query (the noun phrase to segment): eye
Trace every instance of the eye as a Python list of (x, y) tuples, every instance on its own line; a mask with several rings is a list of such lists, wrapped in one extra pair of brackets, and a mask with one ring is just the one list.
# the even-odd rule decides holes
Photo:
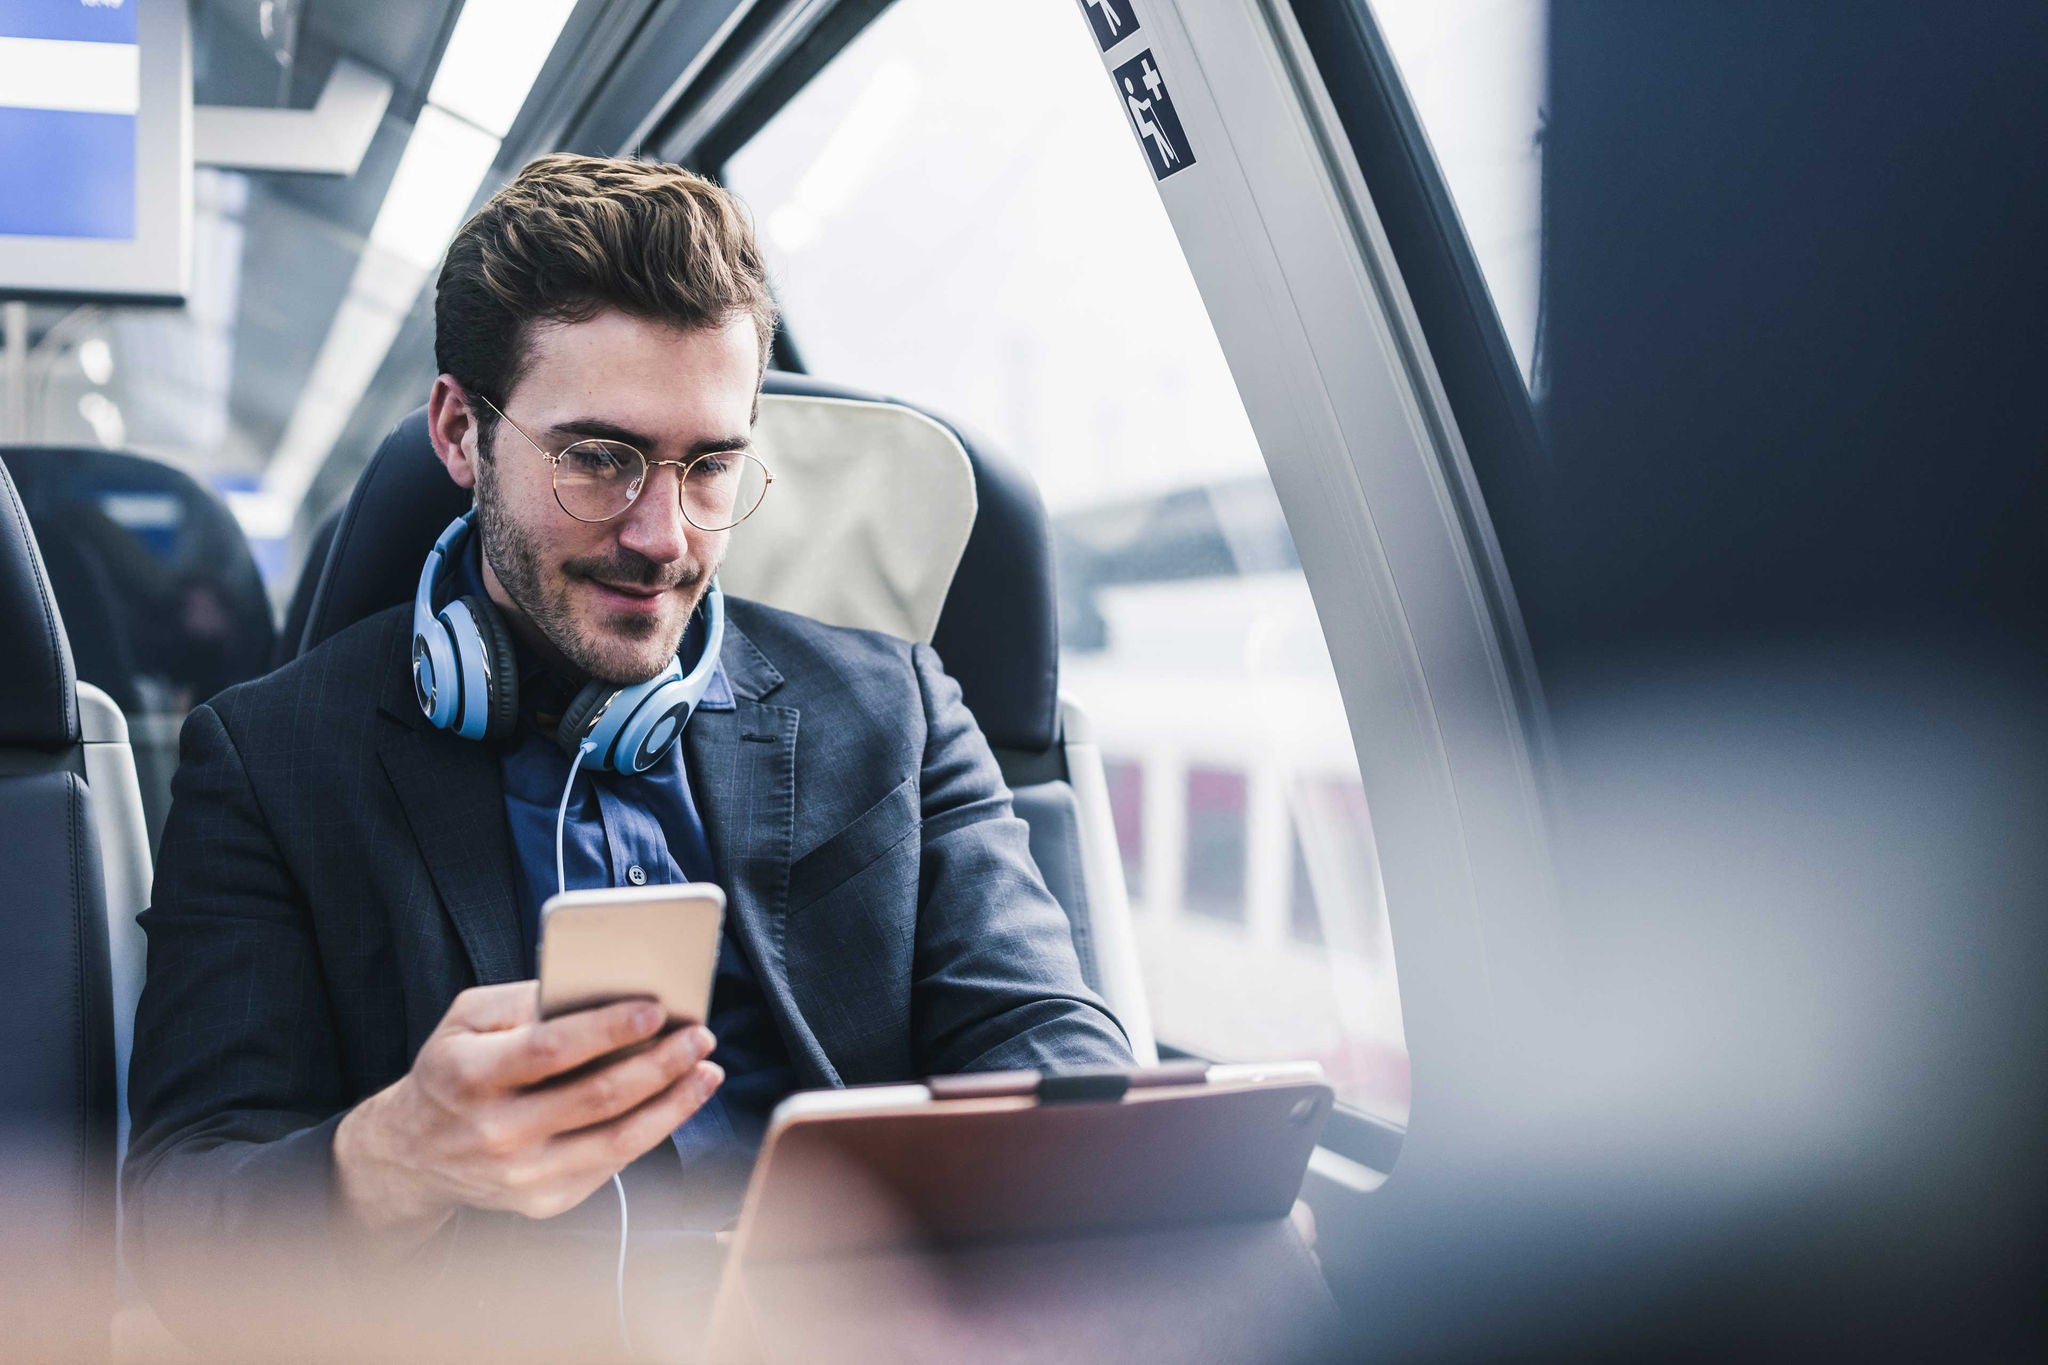
[(585, 477), (610, 480), (625, 476), (635, 476), (641, 463), (638, 454), (629, 447), (601, 441), (586, 441), (571, 445), (561, 453), (561, 462), (566, 471)]

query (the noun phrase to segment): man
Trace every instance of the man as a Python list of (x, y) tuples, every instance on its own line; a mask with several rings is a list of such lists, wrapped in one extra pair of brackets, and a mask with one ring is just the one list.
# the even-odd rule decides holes
[[(275, 674), (224, 692), (189, 718), (147, 928), (151, 948), (130, 1080), (135, 1130), (125, 1177), (130, 1253), (160, 1311), (190, 1332), (218, 1321), (237, 1251), (289, 1233), (295, 1254), (258, 1267), (273, 1307), (369, 1285), (419, 1288), (483, 1234), (540, 1247), (539, 1221), (582, 1232), (578, 1254), (610, 1271), (613, 1175), (630, 1165), (634, 1235), (710, 1231), (728, 1221), (769, 1109), (791, 1090), (977, 1069), (1129, 1062), (1122, 1030), (1082, 982), (1066, 920), (1041, 883), (988, 746), (929, 648), (730, 600), (718, 672), (679, 744), (645, 775), (576, 774), (553, 736), (566, 702), (586, 681), (634, 684), (703, 652), (701, 604), (736, 528), (689, 512), (697, 461), (742, 462), (774, 324), (761, 258), (739, 206), (717, 186), (675, 168), (554, 155), (534, 162), (461, 230), (439, 276), (431, 439), (452, 480), (475, 491), (476, 520), (442, 596), (486, 597), (512, 638), (519, 715), (511, 737), (484, 744), (430, 725), (414, 692), (410, 608), (375, 614)], [(658, 1010), (625, 1004), (538, 1023), (531, 975), (538, 906), (554, 888), (553, 804), (570, 784), (564, 874), (572, 887), (702, 879), (722, 883), (731, 901), (710, 1021), (576, 1079), (545, 1083), (656, 1032)], [(563, 493), (562, 451), (595, 438), (643, 473), (611, 514)]]

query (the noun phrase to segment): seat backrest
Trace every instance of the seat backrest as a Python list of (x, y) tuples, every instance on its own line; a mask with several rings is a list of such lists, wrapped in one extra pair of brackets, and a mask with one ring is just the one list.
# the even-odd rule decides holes
[(311, 610), (314, 595), (343, 510), (337, 507), (319, 523), (307, 545), (306, 555), (285, 612), (284, 620), (279, 630), (273, 653), (273, 667), (280, 666), (297, 655)]
[(0, 639), (9, 642), (0, 670), (0, 901), (6, 951), (0, 954), (0, 1244), (0, 1308), (9, 1297), (44, 1311), (24, 1322), (34, 1339), (9, 1336), (9, 1350), (22, 1356), (69, 1355), (105, 1332), (112, 1285), (116, 1110), (105, 902), (96, 821), (86, 784), (80, 714), (69, 644), (25, 510), (4, 464), (0, 464)]
[[(1026, 473), (960, 426), (909, 404), (800, 376), (771, 371), (765, 380), (758, 440), (777, 481), (760, 518), (735, 537), (722, 581), (734, 593), (839, 624), (880, 630), (933, 643), (1001, 762), (1050, 888), (1068, 914), (1085, 975), (1123, 1020), (1142, 1059), (1154, 1057), (1148, 1013), (1137, 975), (1107, 790), (1091, 747), (1076, 751), (1064, 739), (1058, 681), (1057, 599), (1050, 531), (1036, 488)], [(411, 600), (420, 564), (440, 531), (469, 505), (469, 494), (450, 481), (430, 450), (423, 409), (402, 420), (380, 445), (334, 525), (324, 558), (309, 554), (307, 573), (319, 573), (307, 601), (300, 653), (377, 610)], [(1094, 780), (1074, 781), (1069, 761), (1094, 762)], [(915, 496), (876, 494), (891, 478), (916, 491)]]

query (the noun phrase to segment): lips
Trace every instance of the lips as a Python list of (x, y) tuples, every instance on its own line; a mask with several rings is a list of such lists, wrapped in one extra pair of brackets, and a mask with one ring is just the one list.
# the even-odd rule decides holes
[(652, 588), (636, 585), (617, 585), (594, 579), (586, 579), (587, 583), (596, 591), (600, 599), (616, 609), (632, 611), (649, 611), (654, 609), (671, 590), (662, 588)]
[(670, 589), (628, 585), (613, 584), (600, 580), (591, 580), (595, 585), (608, 591), (636, 597), (655, 598), (663, 595)]

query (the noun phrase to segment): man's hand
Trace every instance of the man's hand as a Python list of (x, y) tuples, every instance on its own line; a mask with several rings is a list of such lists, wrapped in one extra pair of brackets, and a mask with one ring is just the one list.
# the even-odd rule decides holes
[(530, 981), (468, 989), (458, 995), (404, 1077), (356, 1106), (335, 1130), (334, 1153), (342, 1198), (354, 1221), (388, 1246), (416, 1244), (441, 1226), (459, 1205), (511, 1210), (533, 1218), (550, 1218), (573, 1207), (690, 1117), (723, 1082), (723, 1069), (705, 1059), (715, 1042), (703, 1027), (684, 1028), (639, 1052), (572, 1080), (543, 1084), (620, 1048), (652, 1038), (663, 1024), (662, 1010), (650, 1002), (626, 1002), (539, 1022), (535, 983)]

